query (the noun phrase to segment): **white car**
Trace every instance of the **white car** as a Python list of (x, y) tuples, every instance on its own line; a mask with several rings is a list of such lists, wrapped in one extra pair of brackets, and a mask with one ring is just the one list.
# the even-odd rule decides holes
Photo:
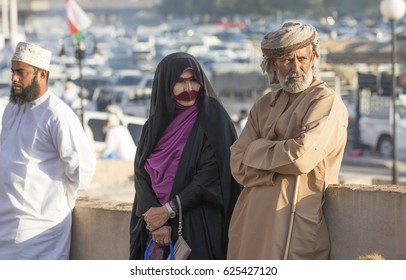
[(125, 114), (135, 116), (144, 117), (148, 117), (150, 106), (150, 100), (154, 75), (150, 73), (145, 73), (138, 75), (123, 75), (118, 78), (116, 83), (113, 85), (96, 88), (93, 95), (93, 102), (97, 111), (104, 111), (107, 106), (111, 104), (118, 105)]
[[(96, 151), (100, 151), (104, 149), (105, 145), (105, 134), (103, 131), (103, 127), (108, 115), (108, 112), (89, 111), (85, 111), (84, 114), (83, 124), (86, 132), (91, 139), (93, 139), (94, 146)], [(123, 119), (125, 124), (129, 130), (131, 134), (135, 144), (137, 145), (140, 138), (143, 126), (147, 119), (139, 117), (124, 115)]]
[[(392, 124), (390, 116), (376, 115), (360, 116), (359, 124), (360, 142), (372, 148), (379, 153), (380, 156), (387, 158), (392, 156)], [(406, 105), (402, 104), (397, 104), (396, 135), (397, 152), (406, 150)]]

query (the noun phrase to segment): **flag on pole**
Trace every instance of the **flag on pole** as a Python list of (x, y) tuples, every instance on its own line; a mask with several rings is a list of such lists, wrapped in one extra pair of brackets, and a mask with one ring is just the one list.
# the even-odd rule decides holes
[(75, 0), (65, 0), (68, 23), (70, 31), (70, 33), (74, 41), (78, 44), (83, 40), (84, 36), (83, 32), (86, 29), (91, 25), (91, 21), (87, 15), (81, 8), (77, 3)]

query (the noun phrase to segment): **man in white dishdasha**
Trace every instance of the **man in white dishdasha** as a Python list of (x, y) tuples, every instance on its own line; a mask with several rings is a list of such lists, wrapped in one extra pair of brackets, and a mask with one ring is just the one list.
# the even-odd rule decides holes
[(51, 57), (51, 51), (30, 43), (20, 42), (11, 60), (12, 84), (8, 103), (4, 112), (0, 137), (0, 259), (49, 259), (69, 259), (71, 235), (72, 211), (79, 193), (89, 185), (95, 171), (96, 159), (88, 139), (76, 114), (48, 88), (48, 82)]

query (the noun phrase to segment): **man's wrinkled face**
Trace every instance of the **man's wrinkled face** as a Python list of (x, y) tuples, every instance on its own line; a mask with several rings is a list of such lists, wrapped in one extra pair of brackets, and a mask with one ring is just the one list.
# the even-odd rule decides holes
[(37, 78), (38, 70), (32, 66), (22, 62), (16, 61), (12, 61), (12, 65), (11, 70), (12, 74), (11, 81), (12, 79), (12, 84), (10, 92), (10, 101), (16, 104), (20, 105), (31, 102), (38, 98), (40, 94), (39, 85)]
[(313, 69), (315, 54), (310, 45), (306, 47), (292, 52), (282, 57), (274, 59), (274, 63), (276, 70), (277, 76), (280, 83), (284, 90), (290, 93), (297, 93), (301, 92), (305, 90), (309, 87), (313, 80)]

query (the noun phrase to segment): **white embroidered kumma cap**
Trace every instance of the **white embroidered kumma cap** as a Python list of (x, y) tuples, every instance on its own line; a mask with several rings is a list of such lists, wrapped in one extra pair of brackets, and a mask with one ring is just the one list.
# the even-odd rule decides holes
[(36, 67), (42, 69), (49, 71), (50, 67), (52, 52), (32, 43), (23, 42), (19, 42), (16, 47), (15, 52), (11, 60), (14, 61), (18, 61), (26, 63)]

